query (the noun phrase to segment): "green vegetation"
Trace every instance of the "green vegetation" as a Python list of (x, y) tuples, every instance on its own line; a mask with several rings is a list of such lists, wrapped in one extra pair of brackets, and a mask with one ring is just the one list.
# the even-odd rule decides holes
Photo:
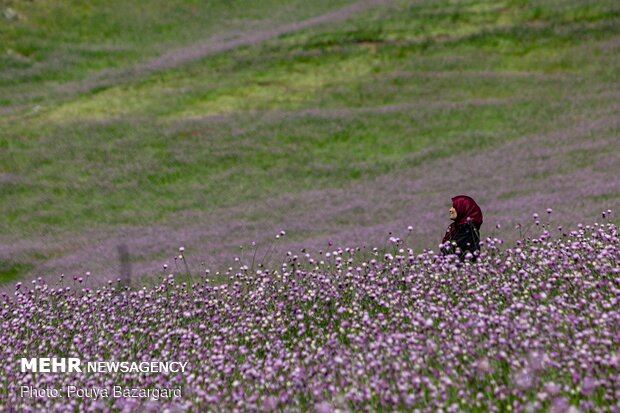
[(17, 15), (11, 19), (5, 19), (0, 26), (0, 36), (4, 50), (0, 50), (0, 64), (5, 74), (0, 79), (0, 86), (16, 85), (31, 90), (47, 82), (76, 80), (102, 69), (117, 68), (140, 62), (145, 58), (157, 56), (172, 48), (217, 37), (225, 39), (248, 30), (264, 28), (269, 24), (284, 24), (345, 6), (351, 0), (302, 2), (289, 0), (268, 0), (250, 3), (240, 0), (187, 1), (183, 0), (155, 0), (147, 3), (117, 0), (70, 0), (61, 2), (50, 0), (1, 0), (0, 5), (4, 10), (11, 9)]
[[(241, 47), (176, 67), (131, 75), (121, 72), (111, 85), (81, 89), (74, 85), (88, 85), (100, 70), (125, 69), (175, 48), (232, 38), (235, 33), (252, 33), (338, 9), (353, 1), (292, 1), (244, 2), (154, 1), (145, 9), (135, 1), (2, 1), (0, 5), (14, 9), (19, 17), (0, 24), (0, 184), (0, 232), (16, 239), (35, 239), (42, 234), (70, 234), (93, 228), (118, 228), (128, 225), (156, 225), (183, 211), (203, 211), (263, 200), (280, 193), (295, 193), (318, 188), (344, 187), (353, 181), (372, 178), (457, 153), (484, 150), (525, 135), (547, 132), (585, 119), (617, 101), (617, 96), (603, 93), (618, 88), (620, 9), (616, 1), (395, 1), (353, 16), (344, 23), (319, 25), (247, 47)], [(588, 165), (587, 154), (576, 159)]]
[(4, 282), (13, 281), (17, 280), (21, 274), (23, 274), (31, 270), (33, 266), (29, 264), (17, 263), (13, 263), (0, 261), (0, 281)]

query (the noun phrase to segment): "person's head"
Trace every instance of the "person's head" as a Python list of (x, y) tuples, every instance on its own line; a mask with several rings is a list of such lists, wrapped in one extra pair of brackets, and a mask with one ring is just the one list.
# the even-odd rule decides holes
[(483, 221), (482, 211), (475, 201), (471, 197), (464, 195), (460, 195), (452, 198), (452, 208), (450, 208), (450, 219), (454, 220), (458, 224), (463, 224), (469, 221), (479, 227)]

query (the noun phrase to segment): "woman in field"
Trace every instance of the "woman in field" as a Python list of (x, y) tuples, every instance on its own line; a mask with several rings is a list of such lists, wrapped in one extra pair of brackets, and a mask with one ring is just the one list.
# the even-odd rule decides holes
[(442, 241), (443, 246), (442, 251), (444, 255), (451, 254), (458, 254), (461, 260), (464, 260), (467, 253), (470, 252), (473, 256), (472, 260), (475, 261), (480, 249), (480, 238), (479, 229), (483, 222), (483, 217), (481, 209), (470, 196), (460, 195), (452, 198), (453, 204), (449, 211), (450, 219), (454, 221), (447, 229)]

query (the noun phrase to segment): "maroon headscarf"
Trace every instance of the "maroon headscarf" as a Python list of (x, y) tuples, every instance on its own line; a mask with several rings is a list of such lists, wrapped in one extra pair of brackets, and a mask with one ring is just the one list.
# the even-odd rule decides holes
[(453, 206), (457, 213), (456, 220), (448, 227), (441, 243), (451, 240), (456, 230), (458, 225), (464, 224), (470, 221), (479, 229), (483, 221), (483, 217), (481, 209), (471, 197), (463, 195), (460, 195), (452, 198)]

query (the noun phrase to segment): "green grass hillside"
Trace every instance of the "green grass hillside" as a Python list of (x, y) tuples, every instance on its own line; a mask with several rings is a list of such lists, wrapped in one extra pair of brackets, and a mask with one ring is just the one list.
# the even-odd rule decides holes
[[(346, 8), (354, 1), (156, 1), (152, 2), (98, 1), (1, 0), (4, 14), (0, 25), (0, 258), (0, 276), (10, 280), (20, 275), (49, 274), (86, 269), (113, 274), (115, 265), (89, 263), (86, 251), (115, 261), (114, 248), (97, 252), (97, 247), (124, 234), (164, 231), (151, 239), (164, 238), (170, 228), (192, 228), (199, 222), (221, 226), (220, 233), (238, 230), (241, 241), (270, 236), (259, 232), (286, 217), (300, 215), (296, 241), (330, 236), (330, 231), (345, 233), (356, 225), (376, 226), (395, 214), (407, 214), (396, 200), (382, 213), (362, 220), (366, 205), (357, 205), (347, 220), (337, 213), (322, 228), (313, 230), (314, 220), (303, 214), (305, 204), (292, 208), (285, 203), (312, 197), (314, 192), (345, 190), (353, 184), (371, 188), (379, 182), (450, 158), (466, 163), (469, 156), (495, 150), (525, 137), (544, 136), (561, 146), (569, 133), (558, 133), (598, 119), (606, 124), (593, 132), (590, 128), (574, 138), (579, 143), (595, 136), (603, 146), (572, 151), (557, 168), (550, 156), (547, 169), (531, 168), (531, 181), (548, 180), (552, 192), (554, 177), (588, 171), (604, 162), (615, 165), (603, 143), (617, 139), (620, 124), (606, 122), (616, 114), (620, 79), (620, 6), (617, 1), (381, 1), (358, 11), (352, 6), (349, 18), (304, 26), (275, 37), (262, 36), (271, 30)], [(518, 199), (535, 199), (541, 188), (534, 183), (521, 188), (498, 186), (487, 191), (487, 201), (529, 215)], [(596, 194), (584, 191), (577, 212), (619, 203), (619, 188), (603, 186)], [(136, 264), (163, 260), (168, 244), (146, 250), (134, 247)], [(248, 39), (247, 43), (218, 52), (200, 53), (236, 39)], [(162, 64), (157, 58), (172, 53), (181, 63)], [(438, 185), (430, 183), (418, 193), (438, 194)], [(182, 244), (186, 238), (178, 231), (167, 242)], [(420, 236), (418, 246), (436, 243)], [(369, 190), (367, 202), (382, 198)], [(226, 222), (221, 218), (226, 211), (236, 211)], [(489, 209), (490, 216), (501, 216), (501, 211)], [(482, 166), (479, 173), (493, 175)]]

